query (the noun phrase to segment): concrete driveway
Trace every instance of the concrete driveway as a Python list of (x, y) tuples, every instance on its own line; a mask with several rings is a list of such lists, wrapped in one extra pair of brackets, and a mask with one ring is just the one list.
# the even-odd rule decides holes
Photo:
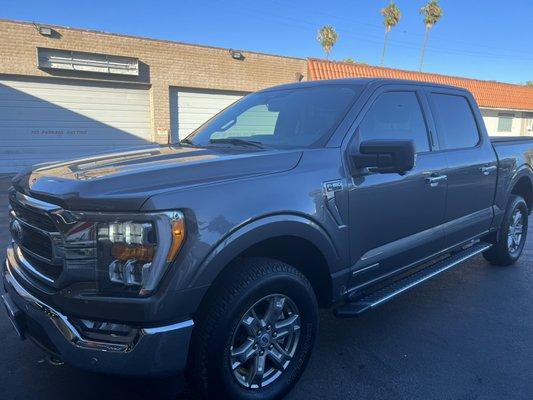
[[(327, 311), (321, 312), (318, 340), (310, 363), (300, 382), (287, 398), (292, 399), (421, 399), (485, 399), (533, 399), (533, 233), (520, 262), (514, 266), (505, 268), (490, 266), (480, 257), (456, 269), (446, 273), (362, 318), (350, 320), (337, 320)], [(124, 399), (191, 398), (187, 393), (178, 394), (176, 388), (168, 381), (145, 381), (92, 374), (64, 366), (51, 367), (32, 343), (18, 340), (3, 310), (0, 315), (0, 399), (101, 399)], [(5, 190), (8, 180), (0, 176), (0, 249), (1, 256), (8, 240)]]

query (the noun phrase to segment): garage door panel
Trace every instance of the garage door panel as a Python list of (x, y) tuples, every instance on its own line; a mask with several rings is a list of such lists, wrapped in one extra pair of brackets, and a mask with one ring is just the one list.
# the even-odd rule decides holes
[(69, 102), (65, 101), (45, 102), (40, 99), (22, 100), (11, 99), (7, 98), (0, 98), (0, 108), (4, 107), (26, 109), (31, 109), (35, 108), (44, 109), (53, 109), (57, 107), (64, 107), (70, 110), (81, 112), (85, 110), (98, 110), (107, 111), (105, 110), (121, 111), (126, 110), (144, 112), (146, 109), (146, 105), (144, 102), (140, 103), (126, 103), (122, 104), (118, 103), (104, 103), (95, 99), (93, 103), (83, 101), (78, 98), (74, 101)]
[[(70, 128), (54, 127), (46, 128), (41, 125), (28, 132), (26, 128), (16, 128), (10, 129), (11, 134), (17, 138), (3, 142), (2, 147), (24, 146), (31, 145), (32, 142), (38, 141), (41, 146), (47, 146), (51, 144), (55, 147), (66, 144), (65, 142), (77, 142), (74, 144), (80, 146), (91, 145), (92, 142), (98, 142), (110, 140), (124, 142), (130, 140), (139, 141), (146, 144), (146, 139), (150, 134), (150, 130), (130, 128), (136, 132), (130, 133), (125, 133), (120, 128), (113, 131), (107, 127), (103, 128), (81, 127)], [(55, 140), (55, 143), (50, 143)], [(63, 143), (56, 143), (60, 141)]]
[(14, 172), (33, 163), (74, 158), (113, 150), (144, 146), (151, 143), (150, 106), (148, 89), (123, 85), (113, 85), (91, 82), (83, 83), (64, 80), (51, 82), (46, 80), (0, 80), (0, 135), (3, 145), (0, 149), (0, 172)]
[(229, 106), (243, 97), (244, 93), (239, 93), (222, 91), (206, 90), (175, 89), (172, 94), (171, 99), (173, 112), (172, 113), (172, 131), (174, 136), (174, 140), (182, 139), (219, 112)]
[[(98, 126), (120, 123), (129, 118), (136, 119), (142, 116), (135, 112), (120, 112), (109, 110), (102, 111), (98, 110), (91, 110), (81, 113), (65, 109), (26, 109), (22, 109), (14, 109), (12, 113), (4, 117), (0, 117), (0, 121), (16, 121), (44, 121), (42, 122), (52, 121), (60, 123), (63, 122), (70, 122), (91, 123)], [(147, 113), (145, 117), (150, 116)], [(101, 122), (104, 119), (105, 123)]]

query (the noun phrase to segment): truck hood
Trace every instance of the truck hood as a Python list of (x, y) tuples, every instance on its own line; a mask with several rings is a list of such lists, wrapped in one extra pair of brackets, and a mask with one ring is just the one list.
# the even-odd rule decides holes
[(53, 164), (38, 165), (22, 172), (13, 179), (15, 189), (30, 196), (59, 205), (69, 210), (102, 211), (138, 211), (145, 201), (153, 195), (167, 191), (253, 176), (281, 172), (294, 168), (301, 157), (301, 151), (276, 151), (218, 147), (202, 148), (161, 146), (132, 151), (109, 154)]

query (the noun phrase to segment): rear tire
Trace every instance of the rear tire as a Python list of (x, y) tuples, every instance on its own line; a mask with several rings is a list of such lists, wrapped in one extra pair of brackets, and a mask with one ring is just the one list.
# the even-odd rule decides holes
[(515, 195), (511, 195), (503, 219), (500, 229), (497, 233), (497, 238), (496, 242), (491, 249), (483, 253), (484, 258), (493, 265), (506, 266), (514, 264), (519, 258), (526, 242), (528, 225), (528, 208), (526, 202), (522, 197)]
[(277, 399), (283, 397), (298, 381), (309, 359), (315, 339), (318, 322), (316, 297), (309, 281), (295, 268), (279, 261), (265, 258), (251, 258), (240, 260), (231, 266), (229, 272), (211, 288), (196, 317), (189, 360), (189, 378), (203, 397), (211, 399)]

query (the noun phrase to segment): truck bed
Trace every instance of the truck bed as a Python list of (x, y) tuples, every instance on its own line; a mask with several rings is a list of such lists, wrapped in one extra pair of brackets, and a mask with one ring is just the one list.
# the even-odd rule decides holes
[(491, 142), (496, 144), (503, 143), (507, 143), (528, 142), (532, 142), (533, 144), (533, 136), (499, 136), (494, 137), (490, 137)]

